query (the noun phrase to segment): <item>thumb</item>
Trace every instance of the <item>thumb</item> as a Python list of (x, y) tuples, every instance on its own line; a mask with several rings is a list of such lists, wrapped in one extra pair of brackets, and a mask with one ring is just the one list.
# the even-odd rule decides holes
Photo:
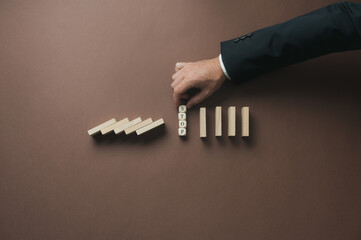
[(187, 108), (191, 108), (193, 106), (198, 104), (204, 100), (207, 96), (204, 90), (202, 91), (190, 98), (190, 99), (187, 103)]

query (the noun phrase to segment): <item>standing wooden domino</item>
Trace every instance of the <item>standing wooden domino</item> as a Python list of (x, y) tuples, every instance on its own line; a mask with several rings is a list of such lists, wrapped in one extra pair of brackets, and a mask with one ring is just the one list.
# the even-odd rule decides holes
[(157, 120), (137, 130), (136, 129), (136, 134), (139, 135), (140, 135), (153, 129), (164, 124), (164, 122), (163, 118), (161, 118)]
[(232, 106), (228, 108), (228, 136), (236, 136), (236, 107)]
[(218, 106), (215, 109), (215, 136), (218, 137), (222, 136), (222, 107)]
[(200, 124), (200, 138), (204, 138), (207, 137), (206, 124), (206, 109), (205, 107), (201, 107), (199, 111), (200, 115), (199, 114)]
[(88, 129), (88, 133), (91, 137), (92, 136), (98, 133), (103, 129), (117, 122), (116, 121), (114, 118), (113, 118), (89, 130)]
[(242, 107), (241, 112), (242, 129), (242, 137), (248, 137), (249, 135), (249, 107)]
[(178, 135), (181, 136), (186, 136), (187, 130), (186, 132), (187, 123), (187, 119), (186, 115), (187, 109), (186, 105), (180, 105), (178, 108), (178, 118), (179, 122)]

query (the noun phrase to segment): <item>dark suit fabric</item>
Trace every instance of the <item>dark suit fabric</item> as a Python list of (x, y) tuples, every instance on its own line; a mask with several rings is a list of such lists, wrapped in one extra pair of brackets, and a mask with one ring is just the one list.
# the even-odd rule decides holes
[(238, 83), (243, 81), (284, 66), (334, 52), (359, 49), (361, 48), (361, 4), (346, 2), (340, 2), (325, 7), (282, 23), (261, 29), (252, 33), (233, 39), (221, 43), (221, 52), (224, 65), (228, 74), (233, 81)]

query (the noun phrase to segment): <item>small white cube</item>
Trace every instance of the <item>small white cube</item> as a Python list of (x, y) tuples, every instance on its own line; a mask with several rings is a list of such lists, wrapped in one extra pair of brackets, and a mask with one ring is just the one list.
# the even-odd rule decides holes
[(179, 122), (179, 127), (182, 128), (186, 128), (187, 126), (187, 121), (182, 120), (180, 121)]
[(186, 120), (186, 113), (178, 113), (178, 118), (181, 122), (181, 120)]
[(186, 136), (186, 128), (179, 128), (178, 131), (179, 136)]
[(187, 112), (187, 108), (186, 105), (181, 105), (178, 107), (178, 111), (181, 113), (186, 113)]

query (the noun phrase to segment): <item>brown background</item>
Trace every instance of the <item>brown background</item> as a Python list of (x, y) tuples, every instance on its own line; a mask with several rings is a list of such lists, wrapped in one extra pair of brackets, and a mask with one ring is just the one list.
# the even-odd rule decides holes
[[(198, 106), (188, 113), (189, 135), (184, 141), (177, 136), (177, 112), (172, 101), (171, 78), (176, 61), (193, 61), (219, 55), (219, 42), (283, 21), (333, 2), (324, 0), (292, 1), (277, 0), (227, 1), (214, 0), (100, 1), (45, 1), (0, 1), (0, 124), (0, 239), (361, 239), (361, 142), (360, 51), (333, 54), (278, 70), (238, 86), (227, 83), (224, 87), (201, 105), (208, 107), (208, 137), (206, 141), (199, 140)], [(124, 117), (134, 118), (139, 116), (156, 119), (163, 117), (167, 126), (143, 137), (88, 137), (87, 130), (113, 117), (120, 119)], [(224, 120), (227, 106), (236, 105), (239, 117), (240, 107), (248, 105), (251, 110), (251, 138), (241, 140), (239, 128), (235, 140), (224, 136), (218, 139), (214, 137), (214, 108), (218, 105), (223, 106)]]

